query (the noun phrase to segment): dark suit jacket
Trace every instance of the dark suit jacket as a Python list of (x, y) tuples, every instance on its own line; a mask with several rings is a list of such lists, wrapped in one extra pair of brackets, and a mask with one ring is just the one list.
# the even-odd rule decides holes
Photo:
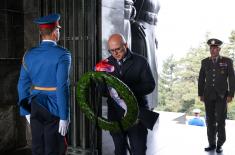
[(233, 97), (234, 96), (235, 84), (235, 78), (234, 74), (233, 61), (229, 58), (221, 56), (219, 56), (217, 62), (213, 63), (211, 58), (209, 57), (201, 61), (201, 67), (199, 75), (198, 88), (198, 95), (206, 97), (212, 96), (215, 95), (211, 93), (215, 93), (222, 97), (229, 96)]
[[(118, 78), (128, 86), (134, 94), (138, 102), (139, 107), (149, 108), (148, 107), (148, 105), (146, 95), (150, 93), (154, 90), (155, 86), (155, 82), (149, 65), (146, 59), (142, 56), (135, 54), (128, 50), (127, 56), (126, 57), (121, 67), (118, 65), (117, 60), (113, 57), (111, 56), (107, 59), (109, 60), (109, 64), (113, 65), (115, 68), (114, 72), (109, 73)], [(108, 101), (107, 102), (109, 107), (108, 110), (108, 115), (109, 119), (114, 120), (120, 119), (121, 118), (123, 114), (123, 110), (114, 103), (115, 101), (110, 97), (108, 97)]]

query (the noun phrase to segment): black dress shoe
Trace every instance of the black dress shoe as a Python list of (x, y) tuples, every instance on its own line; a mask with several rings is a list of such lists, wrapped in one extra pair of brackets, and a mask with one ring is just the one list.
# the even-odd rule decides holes
[(224, 152), (223, 151), (223, 150), (221, 146), (217, 146), (216, 151), (218, 153)]
[(211, 151), (216, 149), (216, 146), (215, 145), (211, 145), (211, 146), (205, 148), (204, 150), (207, 151)]

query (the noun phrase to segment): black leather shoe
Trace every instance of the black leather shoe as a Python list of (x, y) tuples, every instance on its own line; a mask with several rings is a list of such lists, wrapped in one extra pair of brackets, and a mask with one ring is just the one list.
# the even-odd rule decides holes
[(216, 148), (216, 146), (215, 145), (211, 145), (211, 146), (205, 148), (204, 150), (208, 152), (209, 151), (215, 150)]
[(216, 151), (218, 153), (224, 152), (223, 151), (223, 150), (221, 146), (217, 146)]

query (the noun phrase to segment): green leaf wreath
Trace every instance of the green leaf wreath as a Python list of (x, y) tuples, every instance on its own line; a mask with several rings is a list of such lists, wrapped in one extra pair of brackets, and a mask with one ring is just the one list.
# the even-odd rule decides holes
[[(91, 79), (94, 81), (101, 82), (105, 79), (106, 84), (109, 86), (113, 87), (117, 91), (119, 95), (125, 102), (127, 106), (127, 112), (126, 114), (120, 121), (122, 125), (124, 130), (126, 130), (129, 128), (136, 122), (139, 110), (138, 108), (137, 101), (134, 95), (127, 85), (126, 85), (121, 81), (117, 78), (107, 73), (103, 72), (87, 72), (82, 76), (78, 82), (77, 89), (77, 99), (82, 112), (84, 112), (86, 117), (94, 122), (97, 120), (96, 116), (90, 107), (90, 105), (88, 102), (88, 91), (91, 83)], [(117, 121), (110, 121), (105, 118), (102, 117), (98, 117), (98, 125), (100, 128), (114, 132), (120, 132), (121, 130), (119, 126)]]

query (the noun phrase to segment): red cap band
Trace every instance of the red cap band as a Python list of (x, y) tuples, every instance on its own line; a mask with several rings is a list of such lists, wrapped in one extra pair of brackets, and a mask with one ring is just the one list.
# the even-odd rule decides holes
[(57, 22), (45, 24), (40, 24), (39, 26), (40, 30), (42, 28), (52, 29), (58, 26), (59, 27), (60, 27), (59, 24), (58, 20)]

